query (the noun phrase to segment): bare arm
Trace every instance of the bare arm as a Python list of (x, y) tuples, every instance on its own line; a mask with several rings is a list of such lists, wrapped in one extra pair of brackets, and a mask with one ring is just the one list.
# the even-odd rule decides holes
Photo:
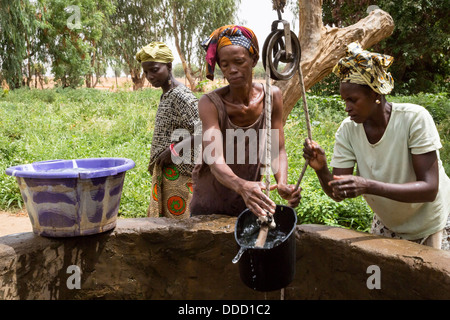
[[(186, 138), (174, 145), (174, 151), (180, 155), (176, 156), (170, 151), (170, 146), (166, 148), (163, 152), (161, 152), (159, 156), (156, 160), (156, 165), (163, 167), (167, 166), (173, 163), (178, 164), (184, 160), (183, 156), (183, 152), (187, 150), (190, 152), (194, 146), (194, 136), (190, 136)], [(190, 161), (190, 155), (188, 154), (187, 160)]]
[(262, 190), (265, 190), (265, 184), (260, 181), (256, 182), (244, 180), (236, 175), (226, 163), (223, 151), (222, 135), (219, 126), (217, 109), (207, 96), (203, 96), (200, 100), (198, 105), (200, 118), (202, 122), (204, 159), (209, 166), (212, 173), (219, 182), (230, 189), (241, 195), (248, 209), (257, 215), (265, 216), (267, 211), (275, 213), (275, 203), (267, 197)]
[(371, 194), (402, 202), (413, 203), (431, 202), (435, 199), (438, 191), (439, 181), (437, 154), (433, 151), (428, 153), (417, 155), (412, 155), (412, 160), (413, 166), (416, 176), (416, 181), (400, 184), (386, 183), (353, 176), (341, 176), (337, 178), (329, 183), (335, 195), (339, 196), (346, 192), (346, 197), (355, 197), (362, 194)]
[(434, 201), (438, 191), (439, 181), (438, 166), (437, 155), (435, 151), (418, 155), (412, 155), (412, 160), (413, 166), (416, 176), (416, 181), (402, 184), (388, 183), (367, 179), (357, 176), (352, 176), (353, 168), (334, 168), (332, 174), (328, 168), (325, 153), (316, 142), (305, 140), (304, 156), (310, 160), (310, 166), (314, 168), (324, 191), (332, 198), (337, 201), (347, 198), (352, 198), (364, 194), (371, 194), (402, 202), (415, 203), (429, 202)]

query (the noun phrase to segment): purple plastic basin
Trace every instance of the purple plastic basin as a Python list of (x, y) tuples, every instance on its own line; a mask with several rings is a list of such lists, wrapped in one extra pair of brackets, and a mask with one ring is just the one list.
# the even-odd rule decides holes
[(34, 232), (38, 235), (52, 237), (69, 237), (101, 233), (115, 228), (126, 170), (132, 169), (135, 165), (134, 161), (124, 158), (90, 158), (88, 159), (62, 160), (51, 160), (16, 166), (6, 169), (6, 174), (16, 177)]

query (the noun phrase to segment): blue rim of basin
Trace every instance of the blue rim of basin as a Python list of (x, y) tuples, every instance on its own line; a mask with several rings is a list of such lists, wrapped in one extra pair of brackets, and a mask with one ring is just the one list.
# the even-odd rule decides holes
[(71, 178), (88, 179), (115, 175), (122, 172), (132, 169), (135, 165), (133, 160), (125, 158), (87, 158), (85, 159), (61, 160), (62, 159), (34, 162), (34, 163), (15, 166), (6, 169), (6, 174), (11, 176), (27, 178), (54, 179)]

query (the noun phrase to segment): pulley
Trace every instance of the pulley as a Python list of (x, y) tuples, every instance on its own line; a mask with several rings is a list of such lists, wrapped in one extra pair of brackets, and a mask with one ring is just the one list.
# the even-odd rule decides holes
[[(272, 22), (271, 31), (263, 44), (262, 59), (263, 65), (265, 70), (270, 69), (270, 77), (275, 80), (288, 80), (293, 77), (295, 73), (296, 73), (300, 63), (301, 53), (300, 44), (297, 36), (290, 30), (290, 26), (287, 21), (282, 19), (280, 10), (277, 10), (279, 19)], [(279, 22), (283, 24), (283, 29), (278, 29)]]

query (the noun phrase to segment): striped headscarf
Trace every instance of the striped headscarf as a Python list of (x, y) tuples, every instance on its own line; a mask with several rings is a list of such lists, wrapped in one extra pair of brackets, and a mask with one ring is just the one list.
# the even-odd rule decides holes
[(141, 49), (136, 55), (136, 59), (139, 63), (146, 62), (153, 62), (168, 63), (173, 61), (174, 59), (172, 52), (166, 44), (162, 42), (152, 42)]
[(214, 71), (216, 63), (218, 60), (218, 50), (224, 46), (233, 45), (238, 45), (247, 49), (251, 55), (256, 55), (259, 60), (259, 48), (256, 36), (252, 30), (243, 26), (231, 25), (226, 25), (215, 30), (206, 40), (202, 42), (202, 46), (206, 51), (207, 72), (206, 77), (212, 81), (214, 78)]
[(361, 45), (357, 42), (353, 42), (348, 45), (347, 50), (347, 56), (341, 59), (332, 71), (341, 79), (341, 82), (348, 82), (363, 85), (368, 85), (376, 92), (383, 95), (388, 94), (393, 90), (394, 85), (394, 81), (391, 75), (387, 70), (393, 61), (393, 57), (386, 55), (370, 52), (362, 49)]

